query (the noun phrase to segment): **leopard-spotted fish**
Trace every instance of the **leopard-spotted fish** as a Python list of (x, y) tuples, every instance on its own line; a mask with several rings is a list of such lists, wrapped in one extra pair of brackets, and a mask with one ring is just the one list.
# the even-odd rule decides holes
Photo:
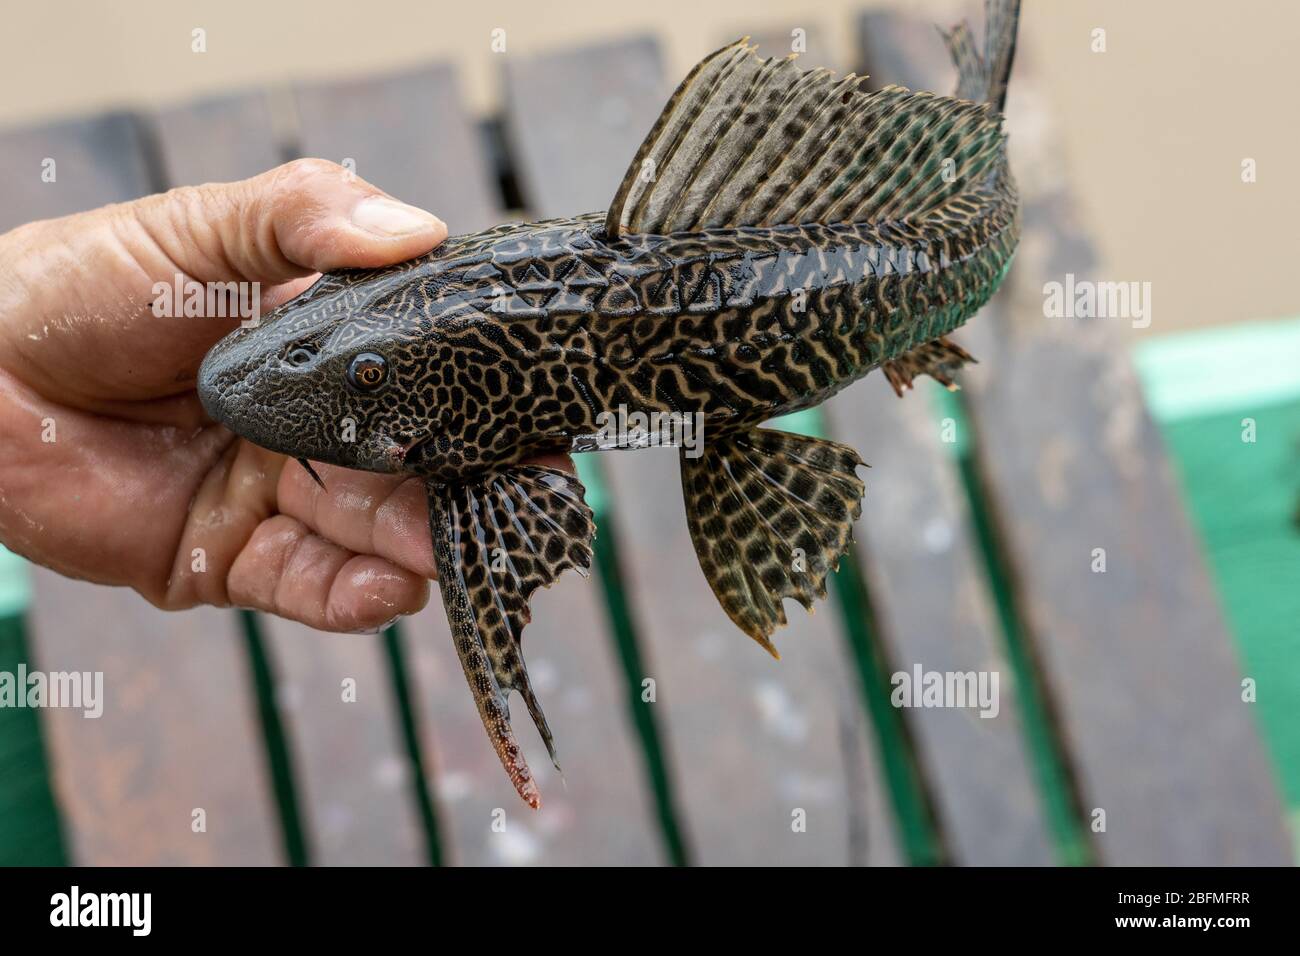
[[(705, 58), (678, 88), (635, 156), (607, 213), (507, 226), (448, 240), (429, 255), (388, 269), (331, 273), (253, 328), (237, 330), (212, 349), (200, 369), (199, 390), (208, 413), (254, 443), (301, 459), (425, 478), (441, 593), (461, 662), (492, 743), (519, 794), (535, 808), (541, 797), (511, 729), (506, 697), (520, 692), (554, 760), (554, 744), (522, 661), (521, 642), (532, 592), (569, 568), (589, 568), (594, 524), (576, 477), (523, 462), (542, 453), (644, 445), (643, 436), (609, 436), (607, 413), (702, 414), (704, 454), (681, 457), (681, 474), (690, 531), (704, 575), (733, 622), (768, 650), (788, 596), (810, 608), (850, 541), (863, 490), (857, 453), (841, 444), (758, 427), (773, 416), (816, 405), (875, 368), (882, 368), (899, 393), (921, 372), (945, 382), (970, 357), (944, 337), (983, 306), (1008, 269), (1019, 234), (1018, 197), (1008, 168), (1001, 115), (1015, 44), (1019, 0), (986, 0), (987, 37), (980, 51), (963, 23), (945, 35), (960, 75), (955, 98), (891, 87), (862, 93), (857, 77), (797, 69), (793, 58), (761, 60), (743, 39)], [(791, 570), (795, 547), (806, 556), (806, 571)]]

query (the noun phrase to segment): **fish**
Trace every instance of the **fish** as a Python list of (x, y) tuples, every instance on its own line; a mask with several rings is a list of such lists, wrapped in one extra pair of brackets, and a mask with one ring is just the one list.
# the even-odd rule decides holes
[(922, 373), (950, 387), (972, 357), (947, 336), (982, 308), (1009, 270), (1020, 235), (1019, 198), (1008, 163), (1002, 115), (1015, 48), (1019, 0), (986, 0), (985, 41), (979, 46), (964, 23), (943, 34), (959, 75), (953, 97), (889, 86), (867, 93), (859, 77), (797, 67), (794, 56), (763, 59), (744, 38), (704, 58), (677, 88), (636, 153), (607, 210), (563, 219), (514, 223), (448, 239), (430, 253), (393, 267), (326, 273), (304, 293), (218, 342), (203, 359), (196, 385), (206, 413), (245, 439), (310, 465), (309, 461), (424, 479), (439, 588), (459, 659), (490, 742), (516, 791), (530, 807), (540, 807), (540, 791), (512, 728), (508, 698), (518, 692), (558, 770), (556, 744), (530, 682), (521, 643), (533, 593), (572, 569), (585, 576), (592, 564), (593, 516), (576, 475), (534, 461), (546, 454), (636, 449), (655, 443), (647, 428), (609, 428), (610, 420), (696, 423), (702, 441), (679, 450), (688, 527), (700, 567), (719, 603), (736, 626), (771, 654), (787, 597), (811, 610), (851, 542), (864, 491), (858, 452), (840, 443), (763, 427), (771, 418), (817, 405), (877, 368), (901, 396)]

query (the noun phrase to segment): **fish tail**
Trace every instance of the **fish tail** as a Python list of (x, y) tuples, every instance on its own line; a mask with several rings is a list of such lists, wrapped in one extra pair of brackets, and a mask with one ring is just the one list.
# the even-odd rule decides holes
[(959, 75), (956, 94), (959, 98), (988, 103), (1001, 113), (1004, 109), (1006, 96), (1016, 45), (1021, 0), (985, 0), (986, 24), (983, 52), (977, 48), (968, 25), (963, 22), (954, 26), (944, 37)]

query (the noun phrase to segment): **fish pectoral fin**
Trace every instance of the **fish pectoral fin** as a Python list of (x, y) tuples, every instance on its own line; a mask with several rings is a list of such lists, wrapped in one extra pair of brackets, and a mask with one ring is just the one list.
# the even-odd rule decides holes
[(532, 688), (522, 654), (521, 635), (531, 616), (529, 602), (534, 590), (552, 584), (565, 569), (574, 568), (585, 577), (592, 561), (593, 514), (584, 501), (584, 488), (575, 476), (553, 468), (523, 464), (468, 484), (427, 485), (431, 529), (440, 588), (456, 648), (482, 720), (500, 760), (521, 797), (535, 809), (541, 802), (536, 783), (511, 728), (507, 697), (512, 689), (520, 692), (553, 761), (559, 770), (552, 734)]
[(875, 92), (862, 92), (858, 76), (838, 77), (828, 69), (805, 71), (796, 66), (794, 56), (764, 59), (743, 39), (712, 54), (695, 67), (674, 93), (632, 161), (606, 215), (606, 232), (610, 238), (639, 233), (664, 234), (718, 228), (921, 219), (980, 182), (1001, 158), (1004, 142), (1000, 116), (988, 104), (890, 86)]
[(863, 462), (853, 449), (833, 441), (758, 428), (711, 441), (698, 459), (681, 454), (682, 480), (689, 529), (701, 568), (722, 607), (738, 626), (772, 655), (780, 657), (769, 638), (777, 627), (786, 623), (782, 600), (790, 596), (811, 611), (813, 601), (826, 596), (826, 578), (852, 543), (852, 524), (860, 515), (864, 484), (855, 471)]
[(881, 367), (897, 395), (901, 397), (906, 389), (912, 388), (915, 377), (926, 373), (952, 391), (959, 389), (952, 376), (966, 364), (973, 364), (977, 362), (969, 353), (946, 337), (940, 337), (915, 348), (896, 358), (883, 363)]

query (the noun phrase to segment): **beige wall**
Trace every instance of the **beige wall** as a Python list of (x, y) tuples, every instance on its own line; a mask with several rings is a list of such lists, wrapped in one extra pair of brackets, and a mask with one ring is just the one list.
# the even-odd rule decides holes
[[(1154, 322), (1146, 335), (1199, 324), (1300, 313), (1293, 261), (1299, 248), (1300, 192), (1292, 166), (1300, 153), (1295, 44), (1300, 32), (1300, 4), (1278, 0), (1026, 0), (1021, 46), (1037, 66), (1044, 95), (1063, 120), (1067, 150), (1063, 158), (1104, 256), (1107, 279), (1151, 281)], [(119, 106), (155, 105), (240, 87), (382, 71), (429, 59), (449, 59), (458, 67), (467, 101), (476, 112), (494, 109), (497, 62), (487, 43), (492, 27), (506, 28), (509, 55), (552, 49), (643, 30), (658, 35), (674, 76), (729, 35), (804, 26), (813, 34), (830, 32), (832, 56), (851, 63), (853, 13), (880, 0), (710, 2), (682, 0), (614, 4), (467, 0), (457, 3), (327, 0), (306, 2), (178, 0), (6, 2), (0, 19), (0, 126)], [(946, 0), (905, 4), (920, 14), (946, 23), (967, 5)], [(1259, 182), (1245, 186), (1239, 178), (1243, 156), (1257, 160)], [(207, 30), (208, 53), (190, 52), (190, 33), (197, 25)], [(1093, 27), (1106, 28), (1108, 51), (1097, 55), (1089, 49)]]

